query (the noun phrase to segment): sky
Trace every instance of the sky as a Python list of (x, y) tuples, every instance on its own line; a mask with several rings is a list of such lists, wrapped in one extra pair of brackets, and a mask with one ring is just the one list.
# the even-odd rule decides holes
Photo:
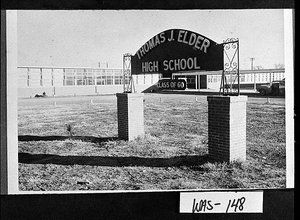
[(228, 38), (238, 38), (240, 46), (240, 69), (251, 69), (251, 63), (250, 58), (255, 58), (253, 66), (260, 66), (264, 68), (274, 68), (276, 64), (284, 64), (284, 11), (280, 9), (252, 9), (250, 10), (103, 10), (62, 10), (56, 11), (38, 10), (18, 11), (17, 31), (18, 45), (18, 66), (47, 66), (70, 67), (98, 67), (98, 61), (103, 65), (108, 62), (109, 68), (122, 68), (123, 60), (123, 54), (128, 53), (134, 54), (147, 41), (160, 32), (170, 29), (186, 29), (200, 34), (220, 44)]

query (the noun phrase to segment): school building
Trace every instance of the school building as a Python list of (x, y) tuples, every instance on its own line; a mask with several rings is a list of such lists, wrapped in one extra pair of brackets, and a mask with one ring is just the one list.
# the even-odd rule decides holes
[[(86, 95), (111, 94), (123, 92), (123, 69), (119, 68), (97, 68), (75, 67), (56, 67), (34, 66), (20, 66), (18, 69), (18, 97), (33, 97), (37, 94), (41, 94), (44, 92), (49, 96), (67, 96)], [(222, 71), (215, 71), (203, 72), (192, 71), (190, 72), (177, 72), (172, 74), (172, 79), (185, 79), (187, 83), (187, 90), (215, 89), (219, 89), (221, 81)], [(253, 89), (254, 85), (264, 84), (269, 83), (275, 80), (280, 80), (285, 78), (285, 69), (262, 69), (260, 70), (240, 70), (240, 81), (241, 89)], [(133, 80), (136, 92), (142, 92), (155, 84), (162, 78), (162, 74), (156, 73), (149, 74), (145, 74), (133, 75)], [(233, 80), (227, 75), (227, 81)]]

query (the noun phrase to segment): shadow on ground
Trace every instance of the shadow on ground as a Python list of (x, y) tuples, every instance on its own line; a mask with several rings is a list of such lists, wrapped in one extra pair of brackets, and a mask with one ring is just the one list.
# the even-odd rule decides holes
[(55, 141), (74, 140), (80, 140), (86, 142), (98, 143), (116, 140), (118, 140), (118, 138), (116, 137), (102, 137), (84, 136), (39, 136), (25, 135), (22, 135), (18, 136), (18, 141)]
[[(127, 157), (111, 156), (90, 156), (72, 155), (68, 155), (42, 154), (34, 154), (19, 152), (19, 163), (32, 164), (45, 164), (68, 165), (79, 165), (102, 166), (118, 167), (129, 166), (156, 167), (173, 167), (186, 166), (201, 165), (209, 161), (208, 159), (208, 155), (204, 155), (200, 156), (196, 155), (191, 155), (179, 156), (167, 158), (157, 158), (137, 157), (131, 156)], [(18, 137), (18, 141), (52, 141), (59, 140), (57, 141), (68, 140), (81, 140), (87, 142), (100, 143), (119, 139), (115, 137), (109, 137), (103, 138), (88, 136), (38, 136), (24, 135)]]
[(208, 155), (200, 156), (190, 155), (192, 156), (182, 156), (166, 158), (155, 158), (133, 157), (105, 156), (63, 156), (51, 154), (37, 154), (23, 153), (19, 153), (19, 163), (34, 164), (45, 164), (68, 165), (78, 165), (101, 166), (117, 167), (130, 166), (155, 167), (172, 167), (187, 166), (200, 165), (206, 163), (208, 160)]

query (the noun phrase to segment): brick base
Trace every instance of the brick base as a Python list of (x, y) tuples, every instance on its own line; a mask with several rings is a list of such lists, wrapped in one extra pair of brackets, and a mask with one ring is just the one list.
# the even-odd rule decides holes
[(217, 160), (229, 162), (237, 160), (242, 161), (246, 160), (246, 108), (247, 96), (207, 96), (208, 104), (208, 145), (209, 157)]
[(118, 125), (118, 135), (119, 139), (128, 140), (133, 140), (139, 136), (144, 136), (144, 107), (143, 100), (144, 94), (140, 93), (117, 93), (117, 103)]

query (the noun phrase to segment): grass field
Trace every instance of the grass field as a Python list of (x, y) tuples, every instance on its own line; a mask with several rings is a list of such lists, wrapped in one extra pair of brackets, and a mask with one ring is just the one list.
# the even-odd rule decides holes
[(286, 175), (285, 140), (285, 108), (284, 99), (279, 99), (267, 104), (266, 99), (256, 98), (249, 98), (247, 105), (247, 162), (221, 163), (208, 160), (207, 135), (207, 105), (206, 96), (197, 96), (197, 102), (194, 95), (183, 95), (145, 94), (144, 110), (145, 118), (145, 137), (128, 142), (117, 139), (117, 117), (116, 96), (108, 96), (26, 99), (19, 100), (18, 117), (19, 135), (19, 188), (23, 191), (100, 190), (160, 190), (183, 189), (266, 188), (285, 188)]

